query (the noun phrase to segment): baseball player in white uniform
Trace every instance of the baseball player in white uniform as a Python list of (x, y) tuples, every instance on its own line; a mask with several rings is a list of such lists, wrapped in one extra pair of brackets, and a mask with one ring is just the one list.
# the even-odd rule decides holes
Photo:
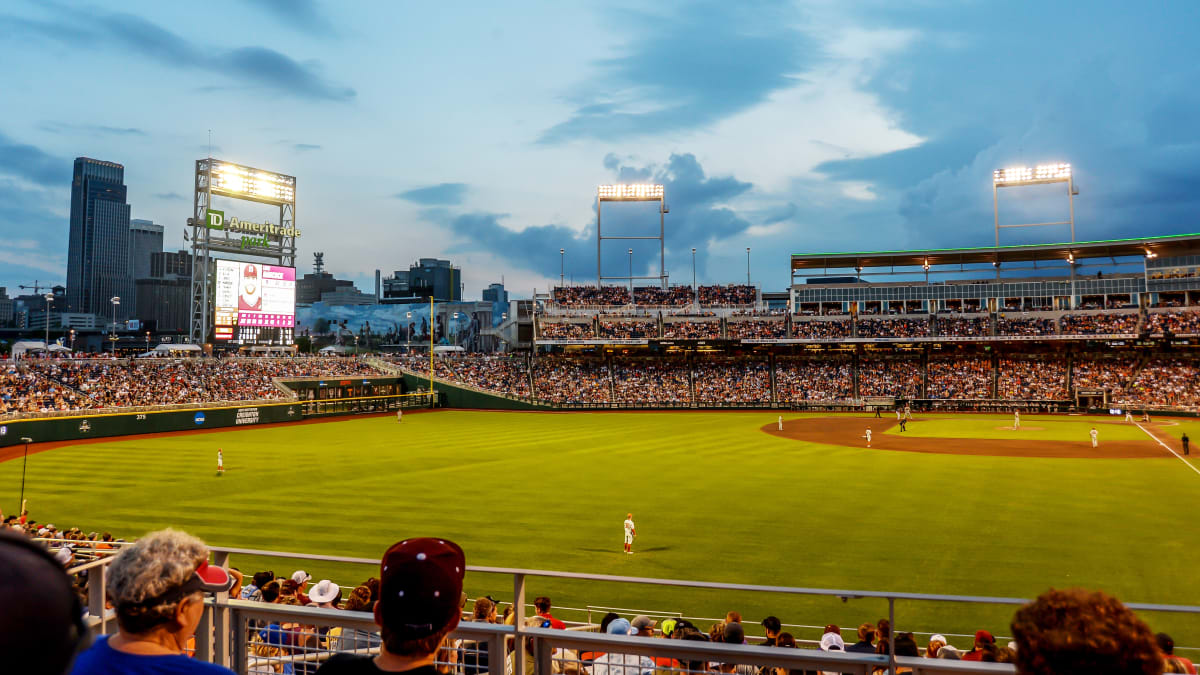
[(397, 422), (400, 423), (402, 422), (402, 409), (398, 408), (397, 411)]
[(782, 416), (778, 416), (778, 430), (781, 431), (783, 430), (783, 425)]
[(865, 432), (864, 437), (866, 438), (869, 448), (871, 443), (872, 432), (869, 426)]
[(1014, 410), (1014, 415), (1013, 430), (1020, 430), (1020, 414), (1019, 410)]
[(636, 535), (636, 529), (632, 513), (628, 513), (625, 521), (624, 522), (624, 552), (628, 554), (632, 554), (632, 545)]
[(1091, 440), (1091, 444), (1093, 448), (1098, 447), (1098, 432), (1096, 428), (1092, 427), (1089, 433)]
[(218, 449), (217, 460), (217, 468), (218, 474), (223, 474), (224, 469), (223, 464), (223, 454), (222, 449)]
[(895, 412), (896, 412), (897, 421), (899, 422), (902, 420), (903, 412), (901, 408), (897, 408)]
[(1134, 423), (1135, 421), (1132, 414), (1131, 410), (1127, 409), (1126, 408), (1124, 421), (1128, 423)]

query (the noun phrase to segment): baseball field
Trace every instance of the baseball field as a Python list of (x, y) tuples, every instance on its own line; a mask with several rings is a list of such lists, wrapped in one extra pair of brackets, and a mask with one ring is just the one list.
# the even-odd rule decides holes
[[(1195, 560), (1200, 548), (1200, 473), (1157, 441), (1178, 451), (1181, 432), (1200, 439), (1200, 422), (1156, 420), (1144, 428), (1109, 418), (1023, 415), (1021, 430), (1013, 430), (1011, 415), (918, 415), (902, 433), (892, 417), (788, 415), (780, 432), (775, 412), (669, 413), (522, 413), (442, 411), (432, 413), (356, 418), (318, 423), (119, 439), (67, 445), (28, 455), (25, 495), (36, 520), (131, 537), (166, 526), (181, 527), (214, 545), (375, 558), (399, 537), (441, 535), (463, 544), (469, 564), (720, 582), (944, 594), (1030, 597), (1050, 587), (1102, 588), (1129, 602), (1195, 604), (1200, 588)], [(851, 627), (886, 616), (886, 603), (533, 578), (528, 593), (551, 595), (557, 606), (669, 611), (703, 619), (739, 609), (750, 621), (773, 613), (786, 623)], [(982, 627), (1007, 636), (1012, 607), (903, 602), (897, 604), (898, 629), (968, 634)], [(302, 566), (316, 578), (354, 585), (378, 572), (367, 566), (234, 557), (233, 564), (248, 573), (267, 566), (282, 574)], [(0, 504), (6, 514), (16, 512), (23, 460), (12, 456), (0, 465)], [(474, 573), (467, 581), (469, 594), (511, 598), (510, 578)], [(1153, 629), (1195, 635), (1200, 625), (1194, 616), (1145, 614)], [(622, 553), (622, 520), (633, 511), (638, 530), (634, 556)], [(215, 473), (217, 448), (224, 451), (225, 474)], [(1088, 432), (1095, 425), (1100, 446), (1092, 449)], [(581, 613), (562, 610), (560, 618), (582, 618)]]

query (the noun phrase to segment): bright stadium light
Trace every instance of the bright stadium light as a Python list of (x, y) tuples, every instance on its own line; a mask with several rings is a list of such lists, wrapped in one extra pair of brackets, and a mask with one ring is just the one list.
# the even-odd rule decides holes
[(598, 185), (598, 197), (602, 200), (614, 200), (634, 201), (643, 200), (650, 201), (663, 199), (664, 193), (664, 186), (660, 184), (617, 184), (613, 185)]
[[(995, 236), (996, 246), (999, 247), (999, 230), (1005, 228), (1019, 228), (1058, 225), (1070, 225), (1071, 241), (1075, 242), (1073, 197), (1079, 193), (1073, 181), (1073, 173), (1071, 164), (1063, 162), (1038, 165), (1034, 167), (1022, 166), (993, 170), (993, 191)], [(1021, 187), (1066, 182), (1070, 214), (1068, 220), (1062, 221), (1010, 224), (1000, 224), (998, 200), (999, 187)]]
[(215, 194), (276, 204), (294, 204), (295, 194), (295, 177), (226, 162), (213, 161), (212, 168), (211, 192)]

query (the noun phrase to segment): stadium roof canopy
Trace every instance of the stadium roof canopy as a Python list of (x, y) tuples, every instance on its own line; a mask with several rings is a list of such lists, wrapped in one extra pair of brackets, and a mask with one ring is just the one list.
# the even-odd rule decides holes
[(1065, 260), (1069, 254), (1077, 259), (1130, 257), (1151, 254), (1160, 257), (1189, 254), (1200, 250), (1200, 233), (1067, 243), (1018, 245), (942, 249), (792, 254), (791, 270), (841, 269), (949, 265), (965, 265), (987, 263), (1008, 263)]

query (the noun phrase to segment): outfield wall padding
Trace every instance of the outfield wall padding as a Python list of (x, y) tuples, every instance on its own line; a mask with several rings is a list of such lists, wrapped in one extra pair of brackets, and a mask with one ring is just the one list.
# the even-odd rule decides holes
[(31, 438), (35, 443), (118, 436), (218, 428), (251, 426), (258, 424), (298, 421), (304, 417), (300, 403), (272, 404), (248, 404), (241, 406), (152, 412), (81, 415), (23, 420), (0, 424), (0, 447), (19, 445), (22, 437)]
[[(456, 386), (442, 381), (434, 380), (434, 388), (438, 395), (439, 406), (453, 408), (503, 410), (551, 410), (550, 406), (512, 399)], [(410, 374), (404, 374), (406, 391), (427, 390), (430, 381)]]

